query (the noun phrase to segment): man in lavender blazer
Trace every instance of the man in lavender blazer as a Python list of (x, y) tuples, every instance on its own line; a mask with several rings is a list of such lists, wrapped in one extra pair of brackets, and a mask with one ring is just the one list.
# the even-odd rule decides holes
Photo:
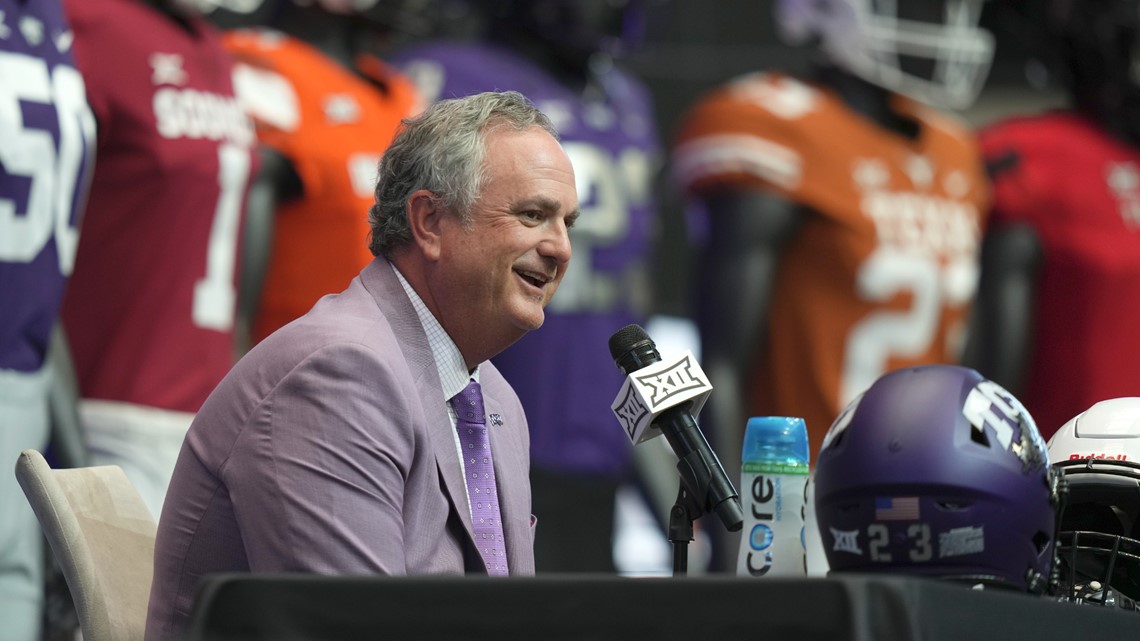
[(370, 213), (374, 259), (342, 293), (323, 298), (304, 316), (262, 341), (239, 362), (203, 405), (186, 437), (159, 522), (146, 637), (151, 640), (181, 638), (201, 576), (221, 572), (308, 572), (324, 574), (484, 574), (490, 565), (476, 539), (460, 442), (448, 401), (473, 380), (481, 384), (509, 574), (533, 575), (533, 526), (530, 504), (527, 424), (517, 396), (488, 359), (543, 322), (543, 313), (571, 258), (567, 231), (579, 214), (573, 172), (548, 120), (519, 94), (506, 91), (441, 102), (405, 124), (380, 163), (376, 203)]

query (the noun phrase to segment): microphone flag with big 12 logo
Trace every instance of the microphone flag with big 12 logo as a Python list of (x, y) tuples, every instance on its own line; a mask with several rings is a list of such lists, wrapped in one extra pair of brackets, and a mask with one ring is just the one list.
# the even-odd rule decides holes
[(678, 358), (651, 364), (628, 375), (610, 407), (633, 445), (661, 436), (661, 430), (652, 424), (664, 410), (692, 401), (690, 414), (696, 418), (712, 390), (712, 386), (692, 352), (687, 350)]

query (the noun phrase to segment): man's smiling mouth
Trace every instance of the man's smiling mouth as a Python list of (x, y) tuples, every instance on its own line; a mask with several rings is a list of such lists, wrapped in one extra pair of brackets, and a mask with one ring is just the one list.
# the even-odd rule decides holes
[(517, 269), (514, 271), (525, 281), (536, 288), (540, 289), (544, 288), (547, 284), (553, 280), (552, 277), (542, 273), (533, 271)]

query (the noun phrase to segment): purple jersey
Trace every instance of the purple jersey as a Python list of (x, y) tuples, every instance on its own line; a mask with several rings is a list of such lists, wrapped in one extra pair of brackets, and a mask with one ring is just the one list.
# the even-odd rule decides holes
[(654, 205), (650, 189), (661, 151), (649, 93), (638, 80), (614, 67), (596, 77), (602, 95), (588, 99), (562, 84), (541, 66), (505, 49), (482, 43), (427, 43), (398, 53), (393, 58), (417, 83), (428, 99), (458, 97), (489, 90), (515, 90), (525, 95), (553, 121), (574, 167), (582, 214), (570, 234), (574, 254), (560, 287), (546, 311), (546, 322), (540, 330), (529, 333), (493, 361), (522, 399), (531, 429), (532, 462), (552, 470), (618, 475), (628, 469), (631, 448), (609, 407), (622, 381), (609, 353), (608, 339), (619, 327), (643, 320), (644, 296), (649, 291), (647, 272)]
[(24, 373), (39, 371), (43, 364), (50, 333), (56, 319), (66, 280), (72, 269), (78, 235), (78, 216), (91, 169), (96, 126), (85, 98), (84, 82), (71, 60), (72, 33), (56, 0), (24, 2), (16, 0), (0, 0), (0, 307), (0, 369)]
[(62, 309), (83, 398), (117, 401), (181, 412), (195, 412), (232, 364), (238, 241), (248, 180), (253, 167), (254, 130), (234, 97), (231, 59), (214, 27), (200, 19), (176, 20), (142, 0), (66, 0), (75, 35), (76, 60), (87, 82), (88, 98), (100, 128), (97, 161), (73, 277)]

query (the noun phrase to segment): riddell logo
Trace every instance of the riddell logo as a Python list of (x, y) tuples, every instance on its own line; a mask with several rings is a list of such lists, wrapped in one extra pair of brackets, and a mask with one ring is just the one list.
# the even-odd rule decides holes
[(1126, 454), (1089, 453), (1090, 454), (1070, 454), (1069, 460), (1102, 459), (1125, 461), (1129, 459)]

